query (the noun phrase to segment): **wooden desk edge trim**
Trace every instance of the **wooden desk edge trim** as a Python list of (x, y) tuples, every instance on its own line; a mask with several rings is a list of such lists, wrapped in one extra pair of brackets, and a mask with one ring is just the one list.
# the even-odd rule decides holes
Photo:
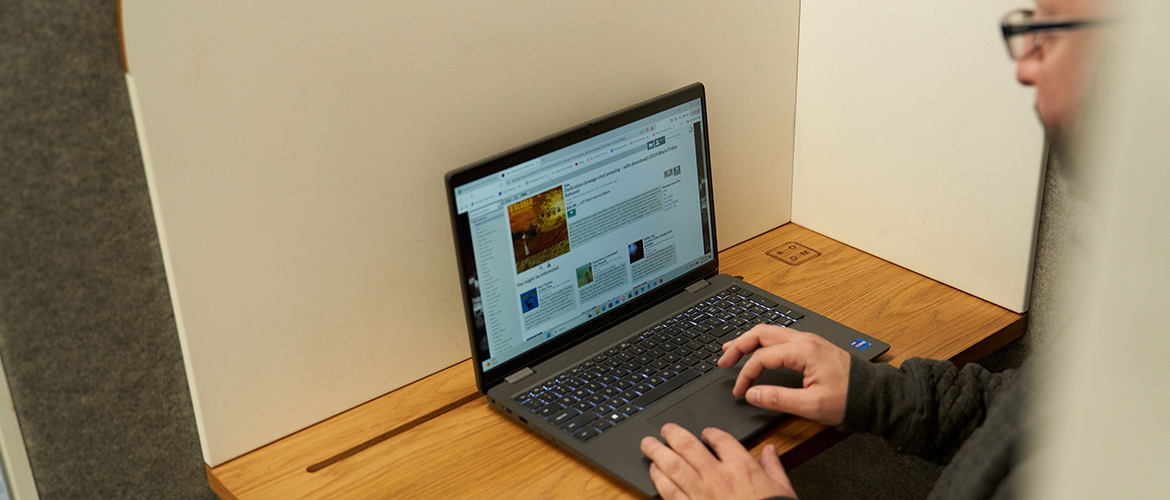
[(205, 465), (206, 473), (209, 485), (212, 491), (222, 500), (239, 500), (218, 478), (215, 474), (213, 468), (209, 465)]

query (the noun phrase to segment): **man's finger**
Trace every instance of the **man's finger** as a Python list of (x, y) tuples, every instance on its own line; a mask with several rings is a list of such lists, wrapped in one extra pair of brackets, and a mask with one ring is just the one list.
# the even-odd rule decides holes
[(710, 426), (702, 431), (703, 440), (714, 450), (720, 461), (726, 462), (733, 461), (754, 460), (744, 446), (733, 436), (725, 431)]
[(800, 389), (767, 385), (754, 386), (747, 391), (746, 398), (749, 403), (757, 407), (780, 412), (787, 413), (816, 420), (820, 419), (820, 415), (814, 415), (814, 404), (809, 389), (799, 388)]
[(740, 336), (728, 342), (723, 345), (724, 353), (716, 364), (724, 369), (735, 365), (742, 357), (760, 348), (786, 343), (791, 339), (792, 333), (797, 331), (770, 325), (761, 324), (754, 327)]
[(689, 496), (679, 488), (677, 484), (659, 468), (657, 467), (656, 463), (651, 463), (649, 473), (652, 481), (660, 495), (665, 500), (690, 500)]
[(693, 484), (699, 477), (698, 471), (680, 455), (657, 439), (647, 436), (640, 443), (641, 451), (657, 465), (660, 470), (676, 484), (687, 485)]
[(803, 373), (807, 360), (808, 353), (797, 344), (782, 346), (771, 346), (756, 352), (745, 364), (738, 374), (736, 383), (733, 389), (733, 395), (738, 397), (744, 395), (755, 379), (760, 377), (765, 369), (788, 368)]
[[(673, 450), (679, 454), (696, 472), (694, 477), (702, 476), (702, 471), (718, 466), (718, 460), (695, 435), (688, 430), (676, 424), (668, 423), (662, 427), (661, 434)], [(690, 477), (683, 479), (672, 476), (685, 490), (690, 484)]]
[(788, 489), (791, 489), (791, 483), (783, 466), (779, 459), (776, 449), (773, 445), (767, 445), (761, 453), (759, 462), (762, 468), (769, 477), (774, 481), (786, 485)]

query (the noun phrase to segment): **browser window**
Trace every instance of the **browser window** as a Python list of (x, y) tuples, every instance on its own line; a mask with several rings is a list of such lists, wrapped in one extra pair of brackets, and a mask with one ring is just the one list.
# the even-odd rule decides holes
[(490, 178), (455, 187), (457, 213), (468, 218), (474, 263), (472, 305), (478, 329), (486, 337), (488, 351), (479, 357), (486, 371), (596, 317), (610, 313), (637, 297), (713, 259), (703, 146), (701, 103), (698, 99), (502, 171)]

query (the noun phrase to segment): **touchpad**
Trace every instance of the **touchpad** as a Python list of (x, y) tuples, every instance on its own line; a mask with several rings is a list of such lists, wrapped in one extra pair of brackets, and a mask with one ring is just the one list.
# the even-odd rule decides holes
[(673, 422), (687, 429), (698, 436), (705, 427), (717, 427), (730, 433), (738, 439), (743, 439), (754, 434), (772, 422), (780, 418), (784, 414), (751, 406), (744, 398), (737, 398), (732, 395), (735, 379), (728, 377), (721, 377), (715, 382), (710, 384), (676, 404), (663, 410), (648, 420), (656, 429), (667, 423)]

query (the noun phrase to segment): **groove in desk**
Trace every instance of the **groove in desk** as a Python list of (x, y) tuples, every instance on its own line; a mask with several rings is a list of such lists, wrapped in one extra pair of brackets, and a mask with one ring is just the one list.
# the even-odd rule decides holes
[(309, 466), (306, 470), (310, 473), (314, 473), (371, 447), (437, 417), (476, 399), (482, 395), (478, 392), (463, 397), (456, 401), (445, 406), (381, 434), (322, 461)]

